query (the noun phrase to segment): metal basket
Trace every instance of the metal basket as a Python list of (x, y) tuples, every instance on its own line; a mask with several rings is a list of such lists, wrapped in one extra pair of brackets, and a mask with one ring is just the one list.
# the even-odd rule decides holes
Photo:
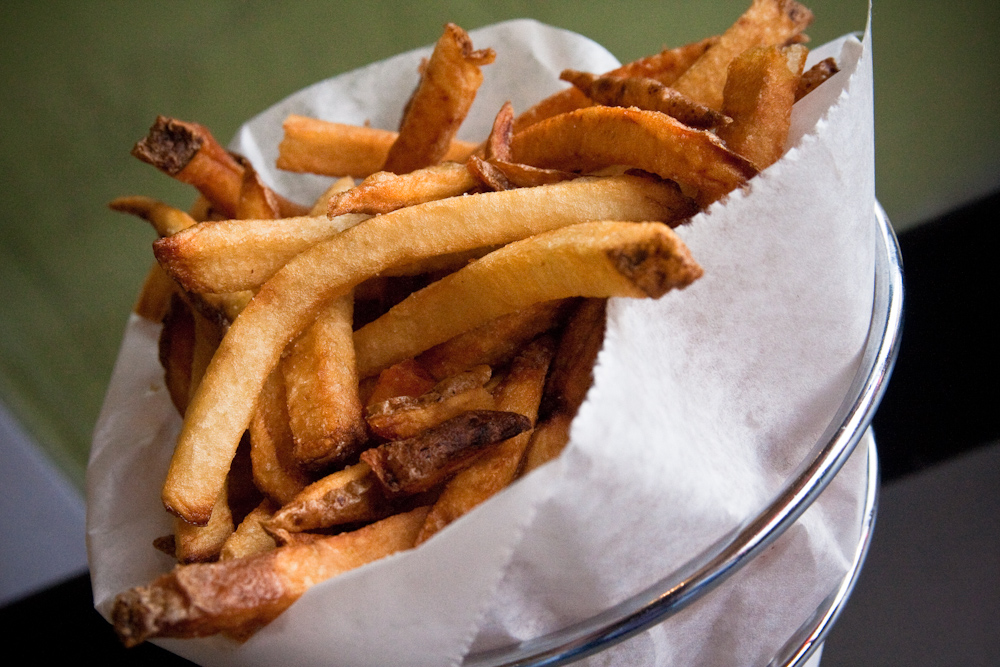
[[(462, 664), (472, 667), (560, 665), (578, 660), (626, 639), (660, 622), (716, 588), (761, 552), (793, 524), (829, 484), (866, 434), (877, 406), (884, 393), (897, 354), (902, 318), (902, 266), (897, 241), (884, 211), (876, 204), (874, 214), (877, 229), (873, 311), (861, 362), (846, 397), (823, 435), (775, 498), (756, 516), (751, 518), (676, 571), (631, 598), (602, 613), (558, 631), (508, 647), (472, 654)], [(867, 551), (877, 505), (878, 471), (873, 439), (869, 438), (867, 489), (859, 543), (847, 575), (807, 621), (785, 643), (768, 665), (802, 665), (814, 653), (835, 621), (852, 590)]]

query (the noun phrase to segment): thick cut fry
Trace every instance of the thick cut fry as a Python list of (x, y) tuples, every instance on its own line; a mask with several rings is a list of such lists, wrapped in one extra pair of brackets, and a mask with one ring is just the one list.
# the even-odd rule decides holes
[(496, 318), (543, 301), (578, 296), (601, 297), (659, 297), (671, 289), (685, 287), (701, 276), (701, 269), (691, 257), (684, 243), (665, 225), (655, 223), (592, 222), (544, 233), (506, 246), (410, 296), (379, 319), (358, 330), (354, 336), (359, 376), (365, 377)]
[(256, 555), (274, 549), (276, 544), (273, 538), (264, 531), (261, 524), (272, 516), (276, 508), (271, 500), (265, 500), (246, 516), (233, 533), (228, 537), (223, 545), (219, 554), (219, 560), (229, 560)]
[(496, 56), (492, 49), (475, 50), (467, 33), (455, 24), (448, 23), (431, 56), (422, 69), (420, 83), (406, 107), (398, 136), (388, 151), (383, 170), (399, 174), (405, 174), (417, 169), (437, 164), (444, 159), (449, 146), (470, 108), (483, 78), (480, 68), (493, 62)]
[(730, 62), (746, 50), (760, 46), (783, 45), (796, 39), (811, 24), (813, 16), (811, 11), (793, 0), (754, 0), (752, 4), (736, 22), (673, 84), (674, 88), (694, 101), (717, 110), (722, 110), (724, 88)]
[[(193, 185), (211, 203), (213, 207), (227, 217), (236, 217), (236, 210), (242, 186), (244, 169), (240, 163), (221, 146), (204, 126), (159, 115), (145, 139), (140, 140), (133, 148), (132, 154), (178, 180)], [(274, 193), (274, 197), (283, 216), (303, 215), (305, 208)]]
[[(659, 53), (644, 57), (606, 73), (617, 76), (640, 76), (654, 79), (666, 85), (670, 85), (714, 44), (717, 39), (713, 37), (672, 49), (665, 49)], [(575, 87), (570, 87), (545, 99), (527, 110), (514, 120), (514, 133), (547, 118), (591, 105), (591, 100)]]
[[(449, 377), (478, 364), (494, 366), (507, 362), (530, 341), (544, 332), (559, 326), (575, 305), (575, 301), (571, 299), (539, 303), (498, 318), (431, 348), (419, 355), (416, 360), (422, 370), (434, 378), (441, 379)], [(381, 373), (380, 377), (391, 370), (394, 366)]]
[(429, 490), (469, 463), (489, 445), (503, 441), (531, 428), (531, 420), (523, 415), (510, 412), (480, 410), (466, 412), (408, 439), (391, 442), (363, 452), (360, 459), (370, 466), (386, 491), (391, 496), (414, 494)]
[(395, 515), (355, 531), (324, 538), (308, 544), (292, 545), (247, 558), (177, 567), (148, 586), (132, 589), (116, 597), (111, 620), (121, 640), (126, 646), (133, 646), (153, 637), (199, 637), (225, 632), (244, 639), (274, 619), (314, 584), (391, 554), (411, 548), (427, 514), (427, 508), (419, 508), (407, 513)]
[(538, 167), (587, 172), (614, 165), (638, 168), (677, 182), (696, 191), (696, 200), (700, 206), (706, 206), (744, 183), (756, 173), (756, 168), (742, 157), (728, 150), (712, 133), (692, 129), (662, 113), (617, 107), (594, 106), (557, 116), (534, 125), (513, 136), (512, 151), (516, 161)]
[(284, 378), (277, 369), (268, 378), (259, 395), (253, 416), (248, 427), (251, 445), (250, 449), (253, 479), (259, 490), (280, 504), (290, 501), (310, 482), (307, 476), (296, 466), (292, 455), (293, 437), (289, 423)]
[[(331, 122), (290, 114), (283, 123), (284, 136), (279, 146), (278, 168), (289, 171), (338, 177), (349, 176), (363, 178), (382, 170), (390, 148), (398, 136), (395, 131)], [(452, 140), (442, 160), (460, 162), (468, 158), (477, 148), (476, 143)]]
[(458, 163), (446, 162), (441, 164), (415, 170), (403, 175), (397, 175), (390, 172), (381, 172), (374, 174), (355, 187), (331, 199), (328, 213), (330, 217), (351, 213), (359, 213), (375, 215), (387, 213), (404, 207), (463, 194), (476, 186), (477, 181), (465, 166)]
[(469, 410), (495, 410), (495, 402), (492, 394), (485, 386), (491, 377), (491, 368), (486, 365), (481, 365), (441, 381), (429, 391), (417, 397), (397, 396), (369, 406), (366, 410), (366, 419), (372, 431), (379, 436), (388, 440), (396, 440), (414, 436), (423, 431)]
[(796, 102), (810, 93), (835, 74), (839, 72), (839, 68), (834, 58), (830, 57), (815, 64), (808, 70), (803, 73), (796, 91), (795, 100)]
[(587, 220), (621, 219), (632, 220), (671, 220), (688, 205), (674, 190), (650, 179), (624, 176), (569, 181), (551, 186), (486, 193), (435, 201), (377, 216), (299, 254), (265, 284), (230, 327), (195, 398), (189, 406), (161, 495), (166, 509), (192, 523), (206, 523), (242, 433), (249, 422), (257, 396), (285, 347), (313, 321), (325, 304), (388, 267), (410, 263), (434, 255), (505, 243), (534, 234)]
[(293, 457), (298, 464), (307, 469), (316, 470), (333, 463), (343, 462), (355, 455), (367, 436), (359, 397), (352, 336), (353, 299), (350, 294), (332, 301), (313, 323), (293, 345), (281, 365), (286, 387), (290, 425), (294, 440)]
[(783, 155), (791, 121), (791, 113), (808, 49), (798, 44), (788, 47), (761, 47), (748, 50), (732, 61), (725, 89), (724, 111), (734, 119), (732, 124), (719, 130), (718, 134), (728, 147), (754, 163), (759, 169), (763, 169), (777, 161)]
[(603, 345), (606, 320), (606, 299), (589, 299), (584, 301), (570, 317), (561, 335), (557, 351), (548, 375), (541, 413), (546, 417), (556, 412), (562, 412), (573, 418), (593, 383), (593, 367), (599, 352)]
[(230, 220), (205, 222), (175, 235), (160, 239), (153, 244), (154, 254), (167, 272), (185, 288), (193, 292), (224, 293), (257, 288), (294, 256), (310, 247), (368, 219), (367, 215), (349, 214), (331, 219), (324, 215), (273, 220)]
[[(433, 506), (417, 539), (418, 545), (453, 521), (508, 485), (515, 477), (524, 451), (530, 439), (530, 431), (525, 431), (503, 442), (486, 452), (465, 469), (458, 472), (446, 485), (440, 497)], [(550, 337), (543, 337), (531, 343), (514, 359), (510, 370), (497, 391), (497, 409), (521, 414), (529, 418), (533, 425), (536, 418), (548, 367), (555, 347)]]
[(642, 77), (630, 77), (611, 75), (600, 76), (574, 70), (564, 70), (561, 74), (560, 78), (571, 83), (596, 103), (609, 106), (632, 107), (641, 109), (666, 113), (686, 125), (699, 129), (714, 129), (728, 124), (730, 120), (727, 116), (705, 106), (692, 101), (677, 91), (653, 79)]
[(130, 196), (113, 199), (109, 204), (109, 208), (118, 212), (131, 214), (140, 217), (149, 222), (159, 236), (170, 236), (196, 224), (196, 220), (187, 213), (153, 198), (142, 196)]
[(265, 529), (272, 533), (279, 530), (293, 533), (318, 529), (355, 522), (367, 522), (383, 518), (389, 514), (392, 508), (382, 491), (381, 485), (369, 466), (362, 462), (331, 474), (308, 486), (265, 522)]

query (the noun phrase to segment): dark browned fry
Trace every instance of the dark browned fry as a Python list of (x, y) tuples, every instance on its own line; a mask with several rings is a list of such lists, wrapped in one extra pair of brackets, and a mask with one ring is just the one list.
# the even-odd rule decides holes
[(418, 493), (429, 489), (445, 480), (453, 473), (472, 460), (486, 446), (505, 440), (531, 428), (531, 420), (520, 414), (496, 411), (470, 411), (449, 420), (414, 437), (385, 444), (362, 453), (361, 457), (373, 470), (389, 494), (396, 495)]
[(550, 368), (540, 414), (545, 418), (556, 412), (563, 412), (573, 417), (593, 383), (592, 369), (603, 343), (605, 327), (606, 299), (585, 299), (570, 317), (559, 341), (558, 348)]
[(795, 96), (795, 101), (799, 100), (814, 90), (820, 85), (835, 74), (839, 72), (839, 68), (834, 58), (830, 57), (817, 63), (802, 74)]
[(423, 68), (419, 85), (407, 105), (398, 136), (389, 150), (383, 170), (400, 174), (436, 164), (442, 161), (456, 132), (466, 116), (482, 81), (480, 67), (494, 62), (495, 54), (491, 49), (474, 50), (468, 34), (455, 24), (448, 23), (431, 56)]
[(632, 107), (665, 113), (691, 127), (702, 129), (714, 129), (729, 123), (730, 119), (723, 114), (691, 100), (675, 90), (653, 79), (643, 77), (612, 75), (599, 76), (575, 70), (564, 70), (561, 74), (560, 78), (571, 83), (596, 103), (611, 106)]
[(511, 161), (510, 142), (513, 135), (514, 118), (513, 105), (508, 101), (503, 105), (495, 118), (490, 134), (486, 142), (484, 156), (486, 160)]
[(159, 339), (159, 361), (164, 370), (164, 381), (170, 397), (179, 414), (183, 416), (188, 402), (192, 380), (192, 364), (194, 356), (195, 336), (195, 326), (193, 313), (185, 301), (176, 292), (172, 297), (165, 316)]
[(271, 189), (267, 187), (249, 161), (239, 157), (239, 162), (243, 168), (243, 173), (240, 191), (236, 206), (235, 217), (241, 219), (275, 219), (280, 217), (280, 207), (277, 196)]
[(468, 171), (481, 182), (492, 190), (497, 191), (508, 190), (516, 186), (507, 179), (503, 172), (492, 163), (473, 154), (466, 163)]

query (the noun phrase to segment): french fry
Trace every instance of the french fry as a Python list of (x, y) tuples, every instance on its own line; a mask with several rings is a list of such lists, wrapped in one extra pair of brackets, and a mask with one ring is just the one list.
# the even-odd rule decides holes
[(173, 518), (175, 558), (181, 563), (206, 562), (217, 558), (224, 544), (234, 531), (233, 517), (228, 502), (228, 495), (224, 487), (213, 509), (211, 518), (207, 525), (199, 527), (188, 523), (178, 518)]
[(331, 219), (324, 215), (281, 219), (209, 221), (153, 243), (154, 254), (166, 271), (186, 289), (200, 293), (226, 293), (257, 288), (293, 257), (312, 246), (366, 220), (370, 216), (359, 214), (349, 214)]
[(272, 516), (276, 509), (272, 501), (266, 499), (248, 514), (230, 536), (226, 540), (219, 553), (219, 560), (223, 561), (247, 557), (266, 552), (275, 548), (276, 544), (273, 538), (264, 531), (261, 524)]
[[(670, 85), (695, 62), (719, 39), (712, 37), (672, 49), (665, 49), (658, 53), (633, 61), (605, 74), (616, 76), (639, 76), (654, 79), (666, 85)], [(514, 126), (515, 133), (547, 118), (591, 105), (591, 100), (575, 87), (570, 87), (545, 99), (524, 112), (515, 119)]]
[(192, 378), (192, 366), (194, 358), (195, 338), (195, 326), (193, 311), (178, 294), (174, 293), (164, 317), (158, 343), (158, 354), (160, 364), (164, 370), (164, 382), (172, 402), (180, 415), (184, 414), (191, 394)]
[(748, 50), (732, 61), (729, 67), (729, 75), (725, 88), (723, 107), (725, 113), (733, 118), (733, 123), (718, 130), (718, 135), (730, 149), (746, 158), (762, 170), (778, 160), (785, 153), (785, 145), (791, 123), (791, 113), (808, 49), (798, 44), (787, 47), (759, 47)]
[(395, 515), (354, 531), (320, 539), (308, 544), (292, 545), (245, 558), (181, 566), (155, 580), (150, 586), (131, 589), (116, 598), (112, 612), (112, 622), (119, 637), (126, 646), (133, 646), (152, 637), (197, 637), (228, 633), (243, 639), (275, 618), (314, 584), (394, 553), (411, 548), (427, 514), (427, 508), (419, 508), (409, 512)]
[(557, 351), (549, 371), (541, 410), (544, 417), (559, 411), (573, 417), (584, 400), (593, 382), (592, 370), (598, 354), (603, 345), (606, 317), (606, 299), (588, 299), (583, 301), (569, 319), (561, 335)]
[(468, 410), (491, 410), (496, 408), (493, 396), (486, 386), (492, 375), (489, 365), (480, 365), (445, 379), (438, 383), (429, 391), (417, 397), (397, 396), (378, 403), (370, 404), (365, 411), (365, 417), (371, 430), (377, 435), (388, 440), (396, 440), (414, 436), (421, 432)]
[(281, 217), (280, 208), (276, 194), (265, 185), (251, 164), (247, 160), (240, 158), (238, 161), (243, 168), (243, 172), (238, 199), (235, 208), (235, 217), (241, 219), (275, 219)]
[(133, 308), (133, 312), (146, 320), (158, 323), (162, 322), (168, 311), (170, 302), (177, 290), (176, 284), (157, 262), (153, 262), (147, 274)]
[[(531, 431), (525, 431), (505, 441), (485, 452), (468, 467), (458, 472), (445, 486), (438, 500), (432, 507), (417, 539), (417, 544), (424, 542), (447, 525), (508, 485), (515, 477), (524, 451), (529, 442)], [(533, 425), (536, 418), (548, 367), (555, 347), (550, 337), (543, 337), (532, 342), (514, 359), (510, 371), (497, 390), (497, 409), (521, 414), (529, 418)]]
[(349, 294), (332, 301), (295, 342), (281, 364), (287, 394), (289, 422), (293, 437), (293, 458), (302, 467), (313, 470), (346, 460), (357, 454), (366, 437), (366, 429), (357, 388), (358, 382), (354, 361), (352, 334), (353, 299)]
[(573, 419), (571, 415), (561, 412), (554, 414), (537, 425), (532, 433), (529, 445), (525, 453), (520, 474), (525, 474), (554, 459), (562, 452), (569, 440), (570, 427)]
[(353, 177), (345, 176), (335, 180), (320, 197), (318, 197), (313, 206), (309, 212), (309, 216), (318, 216), (328, 213), (332, 199), (355, 186), (355, 181)]
[(283, 504), (291, 500), (309, 484), (309, 479), (295, 464), (292, 454), (293, 437), (289, 423), (284, 379), (277, 368), (267, 379), (257, 400), (253, 416), (248, 427), (251, 445), (250, 451), (253, 479), (260, 491), (278, 503)]
[(666, 225), (652, 223), (593, 222), (578, 224), (512, 243), (411, 295), (382, 317), (355, 332), (354, 338), (359, 376), (365, 377), (500, 316), (545, 301), (576, 296), (605, 297), (616, 296), (657, 298), (673, 288), (683, 288), (701, 276), (701, 270), (679, 238)]
[(600, 76), (574, 70), (565, 70), (561, 73), (560, 78), (571, 83), (596, 103), (608, 106), (633, 107), (640, 109), (666, 113), (686, 125), (699, 129), (715, 129), (731, 122), (729, 118), (721, 113), (692, 101), (677, 91), (653, 79), (642, 77), (630, 77), (611, 75)]
[[(363, 178), (382, 170), (390, 148), (399, 134), (394, 131), (325, 121), (297, 115), (288, 115), (283, 124), (284, 135), (279, 147), (278, 168), (288, 171), (339, 177), (350, 176)], [(452, 140), (442, 160), (460, 162), (468, 158), (476, 149), (476, 143)]]
[[(377, 404), (395, 397), (410, 397), (415, 398), (431, 390), (436, 383), (434, 377), (428, 373), (421, 363), (411, 358), (402, 361), (386, 369), (379, 374), (376, 382), (366, 403), (366, 410)], [(464, 367), (455, 371), (457, 372), (466, 369)]]
[[(560, 325), (576, 303), (572, 299), (536, 303), (526, 308), (495, 319), (429, 349), (418, 356), (415, 362), (404, 361), (399, 363), (417, 363), (422, 371), (437, 379), (447, 378), (477, 364), (498, 365), (507, 362), (530, 341), (539, 335)], [(381, 373), (386, 374), (391, 368)]]
[(587, 172), (613, 165), (622, 165), (641, 169), (675, 181), (695, 191), (695, 198), (700, 206), (706, 206), (744, 183), (756, 173), (756, 169), (745, 159), (730, 151), (711, 133), (690, 128), (662, 113), (617, 107), (594, 106), (571, 112), (542, 121), (513, 136), (512, 151), (516, 161), (538, 167)]
[(402, 174), (440, 163), (444, 159), (449, 146), (470, 108), (483, 78), (480, 67), (494, 62), (495, 54), (492, 49), (475, 50), (467, 33), (454, 23), (448, 23), (431, 56), (422, 69), (420, 83), (406, 107), (398, 136), (390, 148), (382, 170)]
[(813, 20), (812, 12), (794, 0), (753, 0), (751, 5), (729, 29), (679, 78), (672, 84), (675, 89), (692, 100), (717, 110), (722, 110), (723, 96), (729, 63), (746, 50), (760, 46), (783, 45), (797, 39)]
[(131, 214), (140, 217), (149, 222), (159, 236), (170, 236), (196, 224), (196, 220), (188, 213), (150, 197), (142, 196), (129, 196), (113, 199), (108, 206), (114, 211)]
[(449, 476), (469, 463), (488, 446), (503, 441), (531, 428), (531, 420), (523, 415), (511, 412), (480, 410), (465, 412), (411, 438), (390, 442), (362, 453), (361, 460), (372, 468), (389, 497), (408, 495), (426, 491), (446, 480)]
[(834, 58), (830, 57), (818, 62), (809, 69), (803, 73), (796, 91), (795, 100), (797, 102), (839, 71), (839, 68)]
[(379, 172), (370, 176), (356, 186), (330, 199), (328, 215), (333, 217), (349, 213), (358, 213), (375, 215), (387, 213), (404, 207), (463, 194), (476, 186), (477, 181), (463, 164), (445, 162), (399, 175), (388, 172)]
[[(221, 146), (204, 126), (159, 115), (147, 136), (136, 144), (132, 151), (132, 155), (178, 180), (193, 185), (219, 211), (226, 217), (236, 217), (236, 209), (242, 186), (244, 168), (240, 163)], [(301, 215), (306, 211), (303, 207), (275, 194), (276, 200), (283, 217)]]
[(684, 205), (675, 191), (649, 179), (624, 176), (569, 181), (551, 186), (478, 194), (426, 203), (372, 218), (298, 255), (265, 284), (229, 328), (189, 409), (170, 464), (162, 495), (165, 508), (195, 525), (207, 523), (240, 437), (252, 417), (253, 406), (267, 376), (277, 364), (284, 347), (308, 326), (325, 304), (388, 266), (401, 265), (434, 255), (505, 243), (528, 235), (590, 219), (672, 219)]
[(264, 529), (270, 533), (281, 531), (296, 533), (356, 522), (368, 522), (383, 518), (389, 514), (392, 508), (382, 491), (382, 487), (368, 464), (361, 462), (333, 473), (311, 484), (285, 504), (264, 523)]

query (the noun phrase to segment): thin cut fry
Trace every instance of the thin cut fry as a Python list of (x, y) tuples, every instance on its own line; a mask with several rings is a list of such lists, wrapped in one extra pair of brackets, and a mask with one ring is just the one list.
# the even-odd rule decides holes
[(783, 45), (797, 38), (813, 21), (812, 12), (794, 0), (755, 0), (745, 13), (672, 85), (675, 89), (695, 101), (717, 110), (722, 110), (724, 89), (729, 63), (746, 50), (759, 46)]
[(398, 136), (390, 148), (383, 167), (384, 171), (402, 174), (440, 163), (444, 159), (449, 146), (470, 108), (483, 78), (480, 67), (492, 63), (496, 57), (492, 49), (475, 50), (467, 33), (454, 23), (448, 23), (431, 56), (422, 69), (420, 83), (406, 107)]
[(133, 308), (133, 312), (146, 320), (157, 323), (162, 322), (168, 311), (170, 302), (177, 291), (177, 286), (173, 279), (169, 276), (157, 262), (153, 262), (147, 274)]
[(394, 441), (363, 452), (360, 459), (370, 466), (386, 491), (391, 496), (414, 494), (429, 490), (469, 463), (487, 446), (503, 441), (531, 428), (531, 420), (523, 415), (511, 412), (479, 410), (466, 412), (408, 439)]
[(170, 236), (196, 224), (195, 219), (187, 213), (153, 198), (144, 196), (118, 197), (109, 203), (109, 208), (115, 211), (135, 215), (142, 218), (150, 223), (159, 236)]
[[(438, 500), (433, 506), (417, 539), (417, 544), (424, 542), (447, 525), (508, 485), (515, 477), (524, 451), (530, 440), (530, 431), (525, 431), (503, 442), (486, 452), (448, 482)], [(516, 357), (508, 374), (497, 391), (497, 409), (521, 414), (529, 418), (533, 425), (536, 418), (548, 367), (553, 353), (554, 345), (550, 337), (543, 337), (531, 343)]]
[(244, 639), (279, 615), (314, 584), (396, 552), (411, 548), (427, 514), (427, 508), (418, 508), (407, 513), (395, 515), (355, 531), (324, 538), (308, 544), (292, 545), (246, 558), (178, 567), (154, 581), (150, 586), (131, 589), (117, 596), (112, 613), (112, 621), (120, 639), (128, 647), (153, 637), (200, 637), (226, 632)]
[(249, 422), (258, 393), (288, 343), (307, 327), (326, 303), (389, 266), (401, 265), (434, 255), (499, 244), (585, 220), (622, 219), (674, 219), (682, 206), (675, 191), (649, 179), (624, 176), (576, 180), (551, 186), (486, 193), (430, 202), (372, 218), (298, 255), (265, 284), (230, 327), (187, 413), (162, 492), (164, 507), (193, 524), (206, 523), (242, 434)]
[(375, 215), (387, 213), (404, 207), (462, 194), (472, 189), (478, 183), (463, 164), (450, 162), (415, 170), (403, 175), (397, 175), (390, 172), (379, 172), (370, 176), (357, 186), (330, 199), (328, 215), (333, 217), (349, 213), (359, 213)]
[[(292, 172), (309, 173), (337, 177), (350, 176), (363, 178), (382, 170), (390, 147), (399, 135), (395, 131), (337, 123), (290, 114), (283, 123), (284, 136), (279, 146), (278, 168)], [(476, 143), (452, 140), (442, 160), (460, 162), (468, 158), (478, 148)]]
[(696, 191), (699, 206), (706, 206), (744, 183), (757, 172), (748, 161), (727, 149), (712, 133), (692, 129), (662, 113), (617, 107), (594, 106), (563, 114), (538, 123), (515, 135), (512, 142), (512, 151), (516, 161), (539, 167), (586, 172), (614, 165), (638, 168), (677, 182)]
[(796, 91), (795, 101), (797, 102), (839, 71), (839, 69), (834, 58), (830, 57), (818, 62), (809, 69), (803, 73)]

